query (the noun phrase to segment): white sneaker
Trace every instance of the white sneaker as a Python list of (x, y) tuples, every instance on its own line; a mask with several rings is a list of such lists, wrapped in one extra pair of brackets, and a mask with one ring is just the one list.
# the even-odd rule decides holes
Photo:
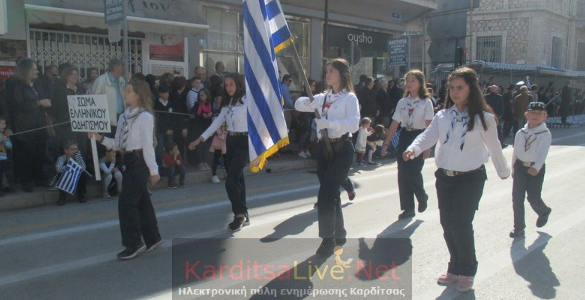
[(211, 179), (211, 182), (215, 183), (219, 183), (222, 181), (218, 178), (219, 177), (215, 175), (215, 177), (214, 175)]
[(206, 169), (204, 164), (202, 163), (198, 165), (197, 168), (197, 169), (201, 171), (205, 171), (208, 169)]
[(203, 163), (203, 165), (208, 172), (209, 170), (210, 172), (211, 168), (207, 163)]
[(306, 151), (305, 154), (306, 158), (312, 158), (312, 157), (309, 151)]
[(302, 152), (299, 152), (298, 156), (302, 158), (306, 159), (307, 157), (305, 153), (306, 152), (300, 151)]

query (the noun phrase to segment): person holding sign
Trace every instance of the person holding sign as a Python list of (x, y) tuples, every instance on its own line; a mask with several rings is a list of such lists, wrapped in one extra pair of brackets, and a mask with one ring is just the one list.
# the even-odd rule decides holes
[(148, 178), (154, 186), (160, 179), (158, 168), (155, 158), (154, 143), (154, 121), (151, 94), (148, 84), (143, 81), (131, 80), (124, 90), (124, 100), (127, 107), (119, 119), (116, 133), (114, 138), (108, 138), (96, 133), (88, 133), (89, 139), (94, 138), (107, 148), (123, 151), (126, 170), (123, 174), (122, 188), (118, 203), (120, 226), (123, 246), (127, 248), (118, 254), (118, 258), (124, 260), (131, 259), (143, 252), (148, 252), (164, 242), (158, 230), (157, 220), (147, 187)]
[(353, 89), (349, 64), (346, 60), (337, 58), (328, 63), (326, 67), (326, 80), (330, 90), (314, 96), (314, 102), (307, 97), (300, 97), (295, 104), (295, 108), (301, 112), (312, 112), (318, 109), (322, 119), (315, 119), (320, 137), (322, 129), (327, 129), (332, 151), (326, 154), (325, 144), (323, 140), (319, 142), (317, 154), (317, 171), (320, 184), (317, 201), (319, 228), (319, 235), (323, 240), (316, 253), (320, 255), (332, 255), (335, 247), (345, 244), (347, 233), (345, 229), (340, 196), (340, 187), (348, 181), (347, 176), (353, 162), (353, 147), (351, 141), (351, 133), (358, 131), (360, 120), (359, 104)]
[(234, 214), (234, 220), (228, 225), (228, 229), (232, 231), (238, 231), (243, 227), (249, 225), (248, 208), (246, 202), (246, 194), (244, 176), (243, 170), (249, 159), (247, 104), (245, 97), (245, 91), (241, 76), (237, 73), (225, 74), (224, 83), (224, 89), (221, 101), (221, 111), (219, 115), (205, 131), (194, 141), (189, 146), (189, 150), (194, 150), (199, 144), (215, 134), (222, 125), (226, 122), (228, 132), (226, 141), (227, 147), (226, 151), (225, 164), (227, 173), (226, 184), (226, 188), (228, 196), (232, 205), (232, 210)]

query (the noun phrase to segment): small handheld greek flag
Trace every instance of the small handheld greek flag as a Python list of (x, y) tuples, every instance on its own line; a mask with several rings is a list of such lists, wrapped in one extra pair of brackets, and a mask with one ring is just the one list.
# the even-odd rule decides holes
[(397, 131), (392, 138), (391, 143), (391, 145), (395, 148), (393, 149), (397, 149), (399, 142), (400, 134), (402, 129), (401, 129)]
[(72, 159), (69, 159), (65, 169), (61, 175), (57, 183), (56, 187), (59, 189), (72, 195), (74, 195), (76, 191), (77, 185), (79, 181), (81, 174), (83, 171), (82, 167), (76, 162)]

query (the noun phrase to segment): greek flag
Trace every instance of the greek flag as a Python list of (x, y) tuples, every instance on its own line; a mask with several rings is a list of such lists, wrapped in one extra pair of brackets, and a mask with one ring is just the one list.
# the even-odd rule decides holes
[(244, 30), (244, 45), (245, 53), (244, 65), (246, 81), (246, 95), (248, 110), (248, 125), (249, 141), (250, 169), (254, 172), (258, 172), (264, 167), (267, 158), (289, 143), (288, 132), (283, 113), (282, 100), (282, 93), (280, 88), (276, 53), (292, 43), (292, 38), (279, 2), (275, 0), (243, 0)]
[(401, 130), (400, 128), (394, 135), (391, 140), (391, 145), (395, 148), (393, 149), (397, 149), (399, 142), (399, 140), (402, 128)]
[(61, 190), (73, 195), (74, 195), (81, 175), (83, 171), (82, 167), (72, 159), (69, 159), (67, 164), (57, 183), (56, 187)]

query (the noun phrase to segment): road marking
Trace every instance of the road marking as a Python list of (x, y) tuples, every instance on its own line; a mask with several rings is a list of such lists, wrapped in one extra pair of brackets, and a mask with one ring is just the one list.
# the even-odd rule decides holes
[[(18, 237), (8, 238), (0, 240), (0, 247), (13, 244), (35, 240), (48, 238), (66, 234), (70, 234), (106, 228), (119, 225), (117, 218), (112, 220), (93, 224), (77, 226), (70, 228), (61, 229), (40, 233), (26, 235)], [(225, 198), (223, 200), (194, 206), (185, 208), (181, 208), (157, 213), (157, 218), (167, 217), (187, 213), (191, 213), (211, 209), (231, 206), (229, 199)], [(252, 203), (264, 199), (273, 198), (312, 190), (320, 188), (318, 184), (315, 184), (298, 188), (251, 196), (247, 199)], [(369, 175), (362, 175), (358, 177), (352, 177), (356, 182), (369, 180), (396, 174), (398, 169), (392, 167), (388, 167), (389, 172), (378, 173)], [(583, 150), (576, 147), (563, 147), (549, 153), (548, 158), (554, 157), (572, 152)], [(425, 163), (424, 169), (432, 169), (436, 168), (435, 164)], [(486, 169), (490, 171), (494, 169), (493, 165), (489, 164)], [(398, 192), (397, 188), (393, 188), (395, 194)], [(434, 179), (431, 184), (434, 186)]]
[[(2, 286), (28, 280), (43, 276), (61, 272), (74, 270), (111, 261), (115, 261), (116, 253), (110, 253), (92, 257), (31, 270), (0, 278), (0, 286)], [(250, 229), (282, 220), (298, 214), (310, 211), (316, 212), (312, 207), (312, 203), (288, 209), (258, 215), (258, 220), (251, 223)], [(203, 238), (229, 236), (230, 232), (223, 228), (219, 228), (185, 237), (186, 238)], [(352, 202), (356, 203), (365, 202), (384, 198), (399, 192), (395, 190), (361, 196)], [(583, 169), (583, 165), (577, 165), (573, 164), (571, 168), (563, 170), (563, 173), (555, 173), (548, 176), (549, 180), (563, 176), (568, 172), (575, 172)], [(379, 235), (379, 230), (353, 233), (352, 232), (351, 237), (375, 237)], [(570, 228), (565, 226), (568, 224), (574, 227), (579, 222), (569, 222), (563, 219), (563, 225), (556, 225), (558, 234)], [(497, 193), (488, 195), (481, 200), (491, 202), (487, 199), (498, 199), (504, 194), (508, 194), (508, 191), (501, 191)], [(168, 240), (163, 243), (160, 248), (167, 248), (172, 246), (172, 242)], [(434, 220), (438, 218), (438, 214), (434, 214), (429, 217), (422, 220), (424, 221)], [(434, 182), (425, 184), (425, 188), (433, 187)], [(364, 181), (369, 177), (380, 177), (377, 175), (363, 176)], [(585, 207), (576, 212), (580, 213)], [(494, 201), (493, 205), (498, 205)], [(271, 196), (268, 194), (263, 197)], [(584, 212), (582, 218), (585, 218)], [(394, 233), (390, 231), (388, 234)], [(555, 223), (550, 226), (554, 226)]]
[[(480, 258), (477, 260), (482, 262), (474, 281), (474, 285), (476, 288), (482, 283), (494, 276), (499, 272), (527, 256), (535, 250), (548, 243), (549, 239), (538, 239), (539, 233), (533, 233), (525, 237), (526, 244), (529, 245), (528, 241), (532, 241), (529, 249), (522, 247), (522, 243), (516, 241), (511, 245), (512, 249), (508, 248), (504, 249), (493, 255), (487, 258)], [(541, 230), (552, 236), (557, 236), (571, 229), (575, 226), (585, 221), (585, 207), (582, 207), (565, 217), (554, 222), (547, 224), (546, 228)], [(439, 290), (448, 289), (444, 287), (438, 286), (435, 290), (431, 290), (423, 295), (418, 295), (413, 298), (416, 300), (422, 300), (435, 299)], [(449, 294), (443, 294), (440, 300), (460, 299), (462, 294), (457, 292), (453, 289)]]

